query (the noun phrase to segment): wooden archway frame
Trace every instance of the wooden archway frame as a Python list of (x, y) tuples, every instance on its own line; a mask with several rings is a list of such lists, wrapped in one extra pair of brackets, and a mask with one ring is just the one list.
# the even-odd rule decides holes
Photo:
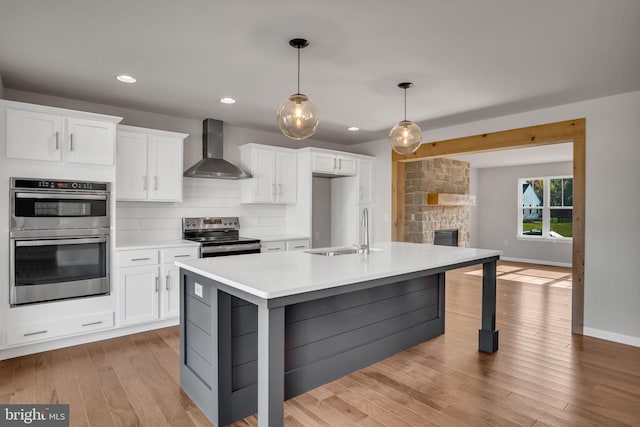
[(577, 119), (497, 132), (422, 144), (416, 152), (409, 155), (402, 155), (392, 152), (392, 240), (399, 241), (404, 239), (405, 162), (416, 161), (465, 153), (475, 153), (514, 148), (547, 145), (559, 143), (573, 142), (573, 212), (572, 293), (572, 333), (583, 334), (584, 302), (584, 253), (585, 231), (585, 137), (586, 119)]

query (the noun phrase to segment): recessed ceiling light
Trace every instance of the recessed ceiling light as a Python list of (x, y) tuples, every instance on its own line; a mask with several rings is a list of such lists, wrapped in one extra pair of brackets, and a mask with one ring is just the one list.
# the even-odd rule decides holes
[(237, 101), (233, 98), (229, 97), (224, 97), (220, 99), (220, 102), (226, 104), (233, 104)]
[(361, 128), (354, 126), (352, 126), (347, 128), (348, 131), (352, 131), (353, 132), (361, 130), (359, 129)]
[(134, 83), (137, 81), (135, 77), (129, 75), (123, 74), (119, 75), (117, 75), (116, 78), (119, 81), (125, 83)]

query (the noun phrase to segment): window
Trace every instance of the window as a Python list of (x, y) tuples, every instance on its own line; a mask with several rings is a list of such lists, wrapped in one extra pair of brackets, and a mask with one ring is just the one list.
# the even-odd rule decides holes
[(529, 238), (539, 238), (568, 239), (572, 238), (573, 185), (573, 177), (569, 176), (525, 178), (518, 179), (518, 236)]

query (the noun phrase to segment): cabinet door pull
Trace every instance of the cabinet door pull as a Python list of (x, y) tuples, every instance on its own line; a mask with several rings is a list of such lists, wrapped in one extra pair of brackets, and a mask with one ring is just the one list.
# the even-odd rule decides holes
[(24, 337), (31, 336), (35, 335), (44, 334), (48, 332), (47, 330), (42, 330), (40, 331), (27, 333), (23, 334)]
[(278, 194), (281, 195), (282, 193), (282, 184), (278, 184)]
[(159, 291), (159, 278), (157, 275), (155, 278), (155, 292), (158, 293)]
[(94, 321), (96, 322), (85, 323), (80, 326), (84, 327), (98, 325), (103, 323), (103, 321)]
[(272, 184), (272, 195), (273, 197), (276, 193), (276, 184), (274, 184), (276, 183)]
[(154, 176), (154, 191), (157, 191), (158, 189), (158, 176)]
[(189, 257), (192, 255), (188, 254), (182, 254), (180, 255), (174, 255), (174, 258), (178, 258)]
[(340, 170), (342, 169), (341, 166), (342, 159), (338, 159), (338, 169)]
[(282, 248), (276, 247), (271, 247), (273, 248), (269, 248), (266, 250), (273, 251), (277, 251), (281, 249)]
[(170, 289), (170, 276), (168, 273), (166, 276), (166, 287), (165, 287), (168, 292)]
[(71, 132), (70, 136), (70, 140), (69, 147), (70, 151), (73, 151), (73, 135)]
[(131, 259), (132, 262), (137, 261), (146, 261), (151, 259), (148, 257), (144, 257), (146, 258), (135, 258)]
[(334, 158), (333, 161), (333, 169), (336, 169), (336, 158)]
[(58, 150), (59, 150), (59, 133), (57, 130), (55, 133), (55, 149)]
[(298, 246), (294, 246), (294, 249), (302, 249), (307, 247), (304, 245), (300, 245)]

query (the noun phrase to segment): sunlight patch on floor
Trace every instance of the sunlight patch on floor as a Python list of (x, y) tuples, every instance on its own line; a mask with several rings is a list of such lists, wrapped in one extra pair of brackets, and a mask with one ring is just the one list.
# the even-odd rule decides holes
[(500, 276), (499, 279), (504, 280), (513, 281), (522, 283), (541, 284), (547, 284), (553, 281), (554, 279), (547, 278), (521, 274), (517, 274), (511, 273), (513, 274), (508, 274)]
[(553, 283), (549, 286), (560, 288), (571, 289), (572, 287), (572, 281), (570, 280), (564, 280), (554, 283)]
[[(571, 276), (571, 272), (561, 272), (539, 269), (524, 269), (519, 267), (504, 265), (498, 265), (496, 269), (496, 275), (498, 280), (503, 280), (515, 282), (542, 285), (547, 285), (558, 288), (571, 289), (572, 285)], [(463, 274), (468, 275), (483, 277), (483, 270), (480, 268), (468, 271)]]
[(564, 278), (569, 275), (565, 272), (558, 272), (545, 270), (535, 269), (528, 269), (519, 271), (519, 274), (541, 277), (556, 279)]

